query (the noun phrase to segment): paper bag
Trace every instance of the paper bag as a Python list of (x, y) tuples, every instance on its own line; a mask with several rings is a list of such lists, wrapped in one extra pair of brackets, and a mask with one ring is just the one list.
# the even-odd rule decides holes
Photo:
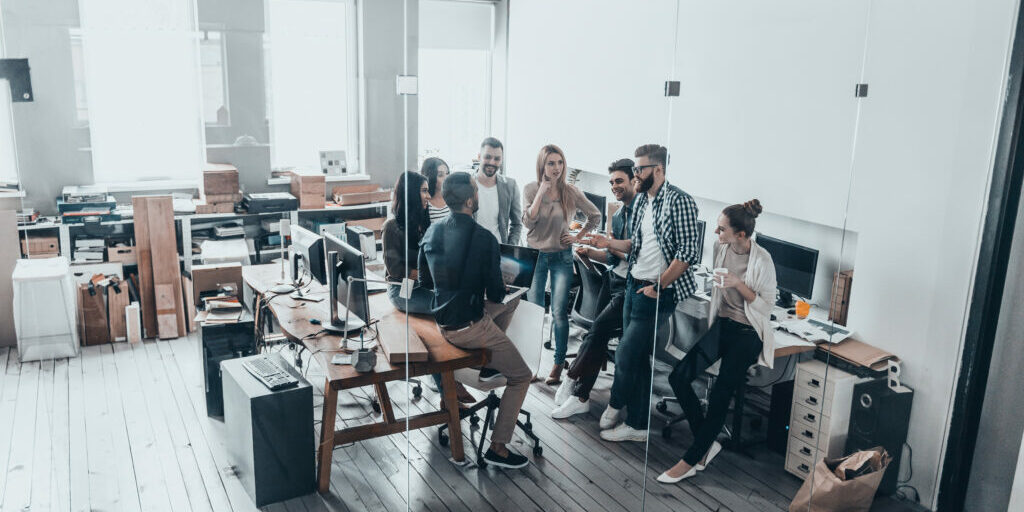
[(869, 450), (857, 452), (849, 456), (837, 459), (823, 459), (816, 464), (815, 469), (796, 494), (789, 508), (789, 512), (868, 512), (891, 458), (881, 446)]

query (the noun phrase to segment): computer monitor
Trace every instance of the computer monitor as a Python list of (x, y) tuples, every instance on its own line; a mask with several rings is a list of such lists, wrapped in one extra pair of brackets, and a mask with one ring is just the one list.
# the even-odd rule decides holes
[(327, 284), (324, 244), (323, 237), (317, 235), (311, 231), (294, 225), (291, 229), (291, 236), (293, 256), (293, 280), (299, 281), (301, 268), (307, 270), (313, 279), (320, 284)]
[(506, 244), (500, 244), (500, 267), (504, 283), (509, 286), (524, 288), (531, 287), (539, 254), (537, 249)]
[(813, 249), (758, 233), (755, 240), (762, 247), (767, 250), (772, 257), (776, 271), (777, 286), (779, 290), (779, 298), (777, 302), (779, 306), (788, 308), (793, 306), (793, 295), (805, 298), (809, 300), (812, 295), (819, 252)]
[[(352, 246), (329, 233), (324, 235), (324, 243), (327, 260), (327, 276), (329, 281), (331, 296), (331, 317), (324, 327), (331, 330), (346, 332), (358, 331), (369, 323), (369, 306), (365, 278), (366, 274), (363, 254)], [(337, 305), (339, 301), (348, 310), (348, 315), (339, 315)]]
[(601, 223), (597, 230), (598, 231), (605, 231), (607, 224), (607, 198), (604, 196), (588, 192), (584, 192), (585, 197), (598, 208), (602, 216)]

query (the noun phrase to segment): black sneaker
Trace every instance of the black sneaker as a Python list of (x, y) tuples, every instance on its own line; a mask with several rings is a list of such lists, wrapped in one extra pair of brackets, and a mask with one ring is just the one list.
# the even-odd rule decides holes
[(479, 380), (482, 382), (486, 382), (494, 379), (502, 375), (498, 370), (490, 368), (485, 367), (480, 369), (479, 374)]
[(490, 465), (504, 468), (515, 469), (522, 468), (528, 465), (529, 461), (526, 457), (508, 449), (508, 457), (502, 457), (489, 448), (484, 456), (485, 461)]

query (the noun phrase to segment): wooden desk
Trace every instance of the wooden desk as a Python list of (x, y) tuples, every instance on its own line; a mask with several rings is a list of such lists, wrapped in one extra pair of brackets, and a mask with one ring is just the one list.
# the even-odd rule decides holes
[[(329, 492), (332, 453), (335, 446), (405, 431), (406, 418), (395, 418), (391, 401), (386, 386), (388, 382), (437, 373), (442, 374), (443, 400), (447, 410), (410, 416), (408, 420), (410, 430), (448, 423), (452, 459), (458, 462), (464, 461), (464, 454), (454, 373), (457, 369), (484, 366), (490, 355), (485, 351), (470, 351), (459, 349), (444, 339), (433, 320), (425, 317), (409, 316), (395, 310), (384, 293), (369, 296), (370, 312), (376, 319), (389, 317), (404, 324), (408, 317), (409, 329), (421, 338), (429, 353), (429, 361), (392, 366), (378, 350), (377, 365), (373, 372), (357, 373), (351, 365), (333, 365), (330, 360), (340, 351), (341, 336), (317, 335), (322, 327), (309, 323), (310, 318), (324, 319), (329, 317), (329, 303), (325, 300), (319, 302), (297, 301), (284, 294), (270, 298), (268, 307), (289, 339), (303, 344), (327, 372), (325, 384), (318, 458), (318, 488), (321, 493)], [(335, 430), (337, 391), (373, 385), (379, 401), (384, 421)], [(280, 266), (272, 264), (243, 267), (243, 280), (258, 295), (263, 295), (280, 276)], [(306, 293), (315, 296), (327, 297), (326, 287), (314, 283)], [(358, 344), (357, 340), (348, 342), (353, 348)]]

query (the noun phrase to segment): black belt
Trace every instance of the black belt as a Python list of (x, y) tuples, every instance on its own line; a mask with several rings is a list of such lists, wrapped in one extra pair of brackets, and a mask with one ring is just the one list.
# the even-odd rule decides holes
[(657, 287), (657, 283), (650, 281), (639, 279), (633, 278), (633, 283), (640, 288), (642, 288), (648, 286), (655, 286), (656, 289)]

